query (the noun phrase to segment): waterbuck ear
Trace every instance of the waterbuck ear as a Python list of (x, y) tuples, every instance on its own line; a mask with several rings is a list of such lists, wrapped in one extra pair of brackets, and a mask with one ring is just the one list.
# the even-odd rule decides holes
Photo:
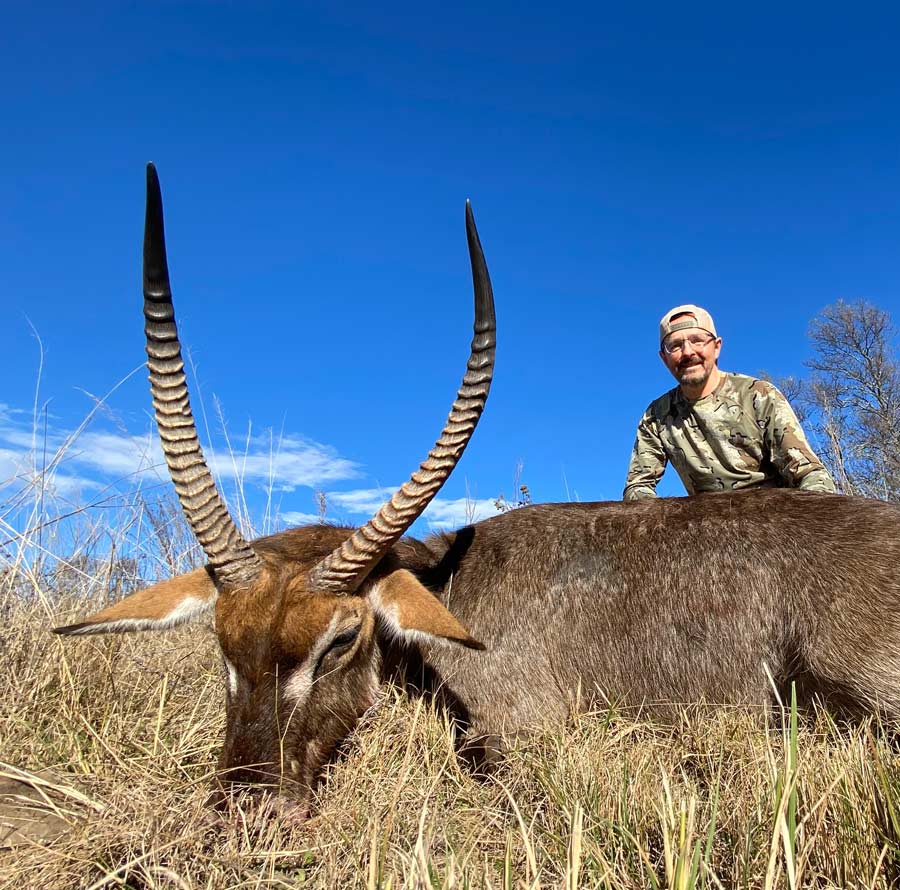
[(214, 606), (217, 596), (217, 589), (207, 568), (201, 568), (154, 585), (131, 595), (111, 606), (75, 624), (54, 629), (54, 634), (77, 635), (166, 629), (201, 618)]
[(389, 632), (409, 642), (415, 642), (417, 637), (436, 638), (457, 642), (469, 648), (483, 650), (485, 646), (473, 638), (457, 619), (408, 570), (402, 569), (394, 572), (379, 581), (368, 594), (369, 601), (377, 615)]

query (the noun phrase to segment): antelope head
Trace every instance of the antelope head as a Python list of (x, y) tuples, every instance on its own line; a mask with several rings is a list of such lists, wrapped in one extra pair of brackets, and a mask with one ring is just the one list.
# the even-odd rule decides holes
[(280, 793), (287, 809), (303, 812), (317, 777), (335, 749), (372, 704), (380, 682), (381, 642), (391, 637), (401, 642), (436, 641), (473, 648), (484, 648), (415, 576), (400, 566), (391, 549), (439, 490), (462, 454), (483, 410), (492, 377), (495, 349), (495, 319), (491, 286), (470, 206), (466, 206), (466, 225), (475, 296), (474, 335), (466, 372), (441, 435), (422, 464), (371, 520), (357, 530), (316, 525), (249, 542), (245, 540), (221, 499), (201, 449), (190, 404), (169, 283), (160, 188), (153, 164), (148, 165), (143, 278), (145, 327), (152, 398), (164, 455), (183, 511), (209, 562), (206, 566), (146, 588), (76, 624), (56, 629), (56, 633), (74, 635), (166, 629), (213, 614), (226, 672), (226, 735), (219, 763), (219, 779), (222, 789), (271, 787)]

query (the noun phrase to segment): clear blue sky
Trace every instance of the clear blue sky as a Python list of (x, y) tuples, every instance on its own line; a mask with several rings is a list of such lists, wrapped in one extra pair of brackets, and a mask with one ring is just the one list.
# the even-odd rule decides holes
[[(0, 407), (0, 470), (12, 471), (28, 443), (39, 358), (32, 325), (45, 348), (40, 394), (52, 443), (76, 427), (93, 403), (143, 361), (140, 272), (145, 161), (155, 160), (162, 180), (176, 309), (208, 414), (218, 398), (235, 439), (273, 429), (283, 442), (276, 475), (283, 513), (314, 513), (313, 490), (329, 492), (333, 518), (361, 522), (373, 488), (389, 493), (418, 464), (443, 423), (463, 370), (471, 329), (471, 283), (464, 238), (464, 201), (471, 198), (494, 284), (499, 321), (495, 385), (482, 422), (442, 499), (510, 497), (517, 461), (536, 501), (618, 499), (637, 420), (647, 403), (673, 384), (656, 355), (657, 319), (668, 306), (688, 300), (710, 308), (725, 339), (721, 367), (746, 373), (803, 374), (809, 319), (836, 299), (866, 298), (900, 319), (900, 14), (897, 5), (555, 4), (526, 9), (522, 4), (363, 4), (161, 2), (5, 5), (0, 57), (3, 133), (0, 143), (0, 239), (5, 361)], [(150, 428), (147, 383), (141, 369), (113, 393), (59, 473), (60, 486), (89, 501), (99, 481), (128, 483), (130, 446)], [(264, 446), (254, 438), (246, 473), (252, 501), (265, 475)], [(677, 478), (667, 478), (662, 491), (681, 493)]]

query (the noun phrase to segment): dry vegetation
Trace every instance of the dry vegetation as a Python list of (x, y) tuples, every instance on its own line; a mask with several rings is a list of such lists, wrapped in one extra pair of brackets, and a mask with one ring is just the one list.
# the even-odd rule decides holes
[(458, 766), (447, 722), (425, 702), (390, 693), (382, 712), (355, 735), (343, 759), (331, 769), (310, 822), (294, 827), (247, 808), (227, 822), (212, 822), (204, 801), (223, 728), (223, 695), (216, 644), (208, 627), (196, 626), (169, 634), (63, 639), (49, 634), (48, 627), (74, 619), (138, 583), (138, 576), (161, 576), (194, 557), (174, 509), (152, 510), (135, 498), (125, 512), (90, 522), (91, 512), (37, 531), (38, 521), (18, 515), (26, 534), (7, 544), (0, 593), (0, 782), (18, 780), (0, 819), (18, 799), (31, 825), (0, 841), (0, 888), (468, 887), (483, 888), (895, 887), (900, 881), (900, 761), (880, 726), (835, 727), (824, 717), (767, 730), (739, 712), (689, 718), (675, 726), (656, 726), (606, 713), (579, 718), (563, 731), (541, 733), (520, 746), (493, 780), (479, 782)]

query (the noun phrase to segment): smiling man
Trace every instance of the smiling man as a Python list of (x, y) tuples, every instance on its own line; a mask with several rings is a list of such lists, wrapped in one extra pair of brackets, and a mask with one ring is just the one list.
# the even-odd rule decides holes
[(690, 303), (670, 309), (660, 322), (660, 357), (679, 385), (651, 403), (639, 423), (624, 490), (625, 501), (656, 497), (656, 486), (670, 460), (690, 495), (764, 487), (787, 487), (824, 492), (835, 492), (835, 483), (810, 446), (790, 405), (779, 390), (763, 380), (719, 370), (718, 361), (722, 343), (709, 312)]

